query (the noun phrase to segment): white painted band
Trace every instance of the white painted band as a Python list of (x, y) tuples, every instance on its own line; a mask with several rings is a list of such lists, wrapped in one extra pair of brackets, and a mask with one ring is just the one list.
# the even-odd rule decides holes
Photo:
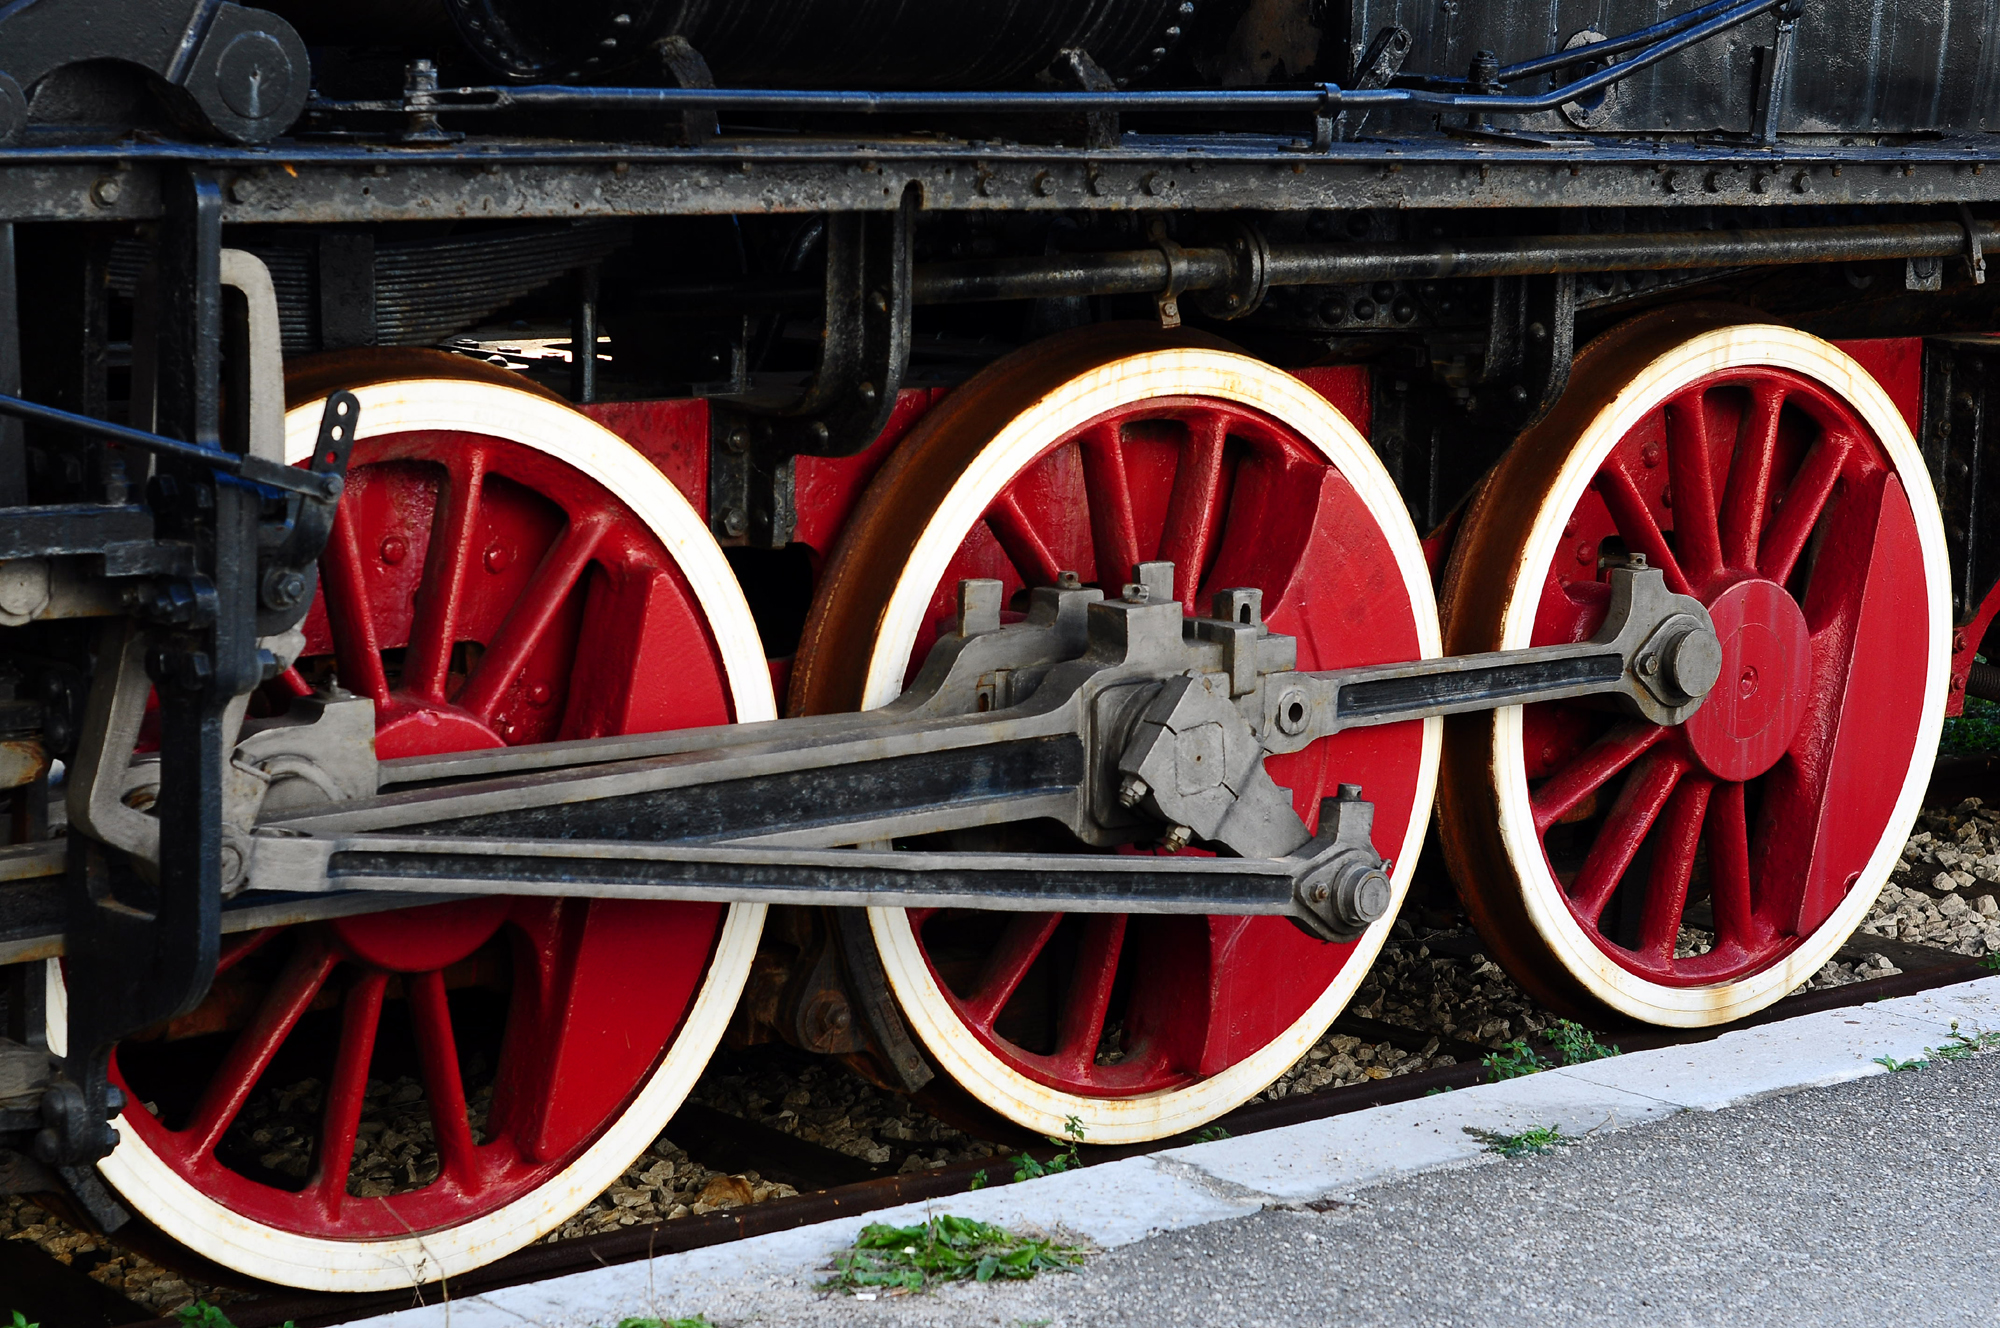
[(1740, 1018), (1777, 1000), (1821, 968), (1862, 920), (1886, 880), (1919, 808), (1942, 725), (1951, 654), (1950, 582), (1942, 525), (1927, 469), (1902, 415), (1873, 376), (1837, 347), (1795, 329), (1768, 325), (1736, 325), (1695, 336), (1647, 365), (1585, 428), (1536, 519), (1513, 573), (1500, 650), (1530, 646), (1544, 573), (1555, 557), (1565, 524), (1610, 452), (1642, 420), (1680, 390), (1711, 373), (1754, 366), (1774, 366), (1813, 379), (1844, 398), (1879, 439), (1905, 489), (1914, 512), (1926, 579), (1929, 653), (1916, 746), (1892, 815), (1859, 880), (1832, 915), (1783, 962), (1741, 980), (1693, 987), (1668, 986), (1640, 977), (1612, 962), (1577, 923), (1551, 871), (1534, 824), (1523, 744), (1523, 708), (1511, 707), (1495, 711), (1492, 762), (1499, 799), (1501, 832), (1534, 925), (1570, 974), (1606, 1005), (1639, 1020), (1674, 1027), (1705, 1026)]
[[(1207, 397), (1239, 403), (1270, 415), (1316, 448), (1353, 486), (1385, 537), (1401, 570), (1424, 659), (1441, 654), (1440, 632), (1427, 563), (1400, 496), (1369, 444), (1346, 418), (1294, 376), (1245, 356), (1204, 349), (1176, 349), (1136, 355), (1101, 366), (1062, 384), (1011, 420), (967, 467), (919, 538), (888, 605), (869, 662), (864, 707), (877, 708), (898, 696), (927, 608), (955, 553), (997, 495), (1059, 438), (1112, 408), (1157, 397)], [(1060, 1137), (1067, 1117), (1078, 1117), (1091, 1143), (1132, 1143), (1163, 1137), (1203, 1125), (1259, 1092), (1310, 1049), (1346, 1004), (1378, 954), (1403, 899), (1428, 826), (1442, 738), (1441, 720), (1426, 722), (1416, 795), (1393, 874), (1394, 906), (1361, 939), (1337, 978), (1289, 1028), (1255, 1053), (1221, 1073), (1182, 1088), (1132, 1098), (1092, 1098), (1047, 1088), (1008, 1066), (961, 1023), (933, 976), (903, 909), (870, 909), (870, 923), (889, 981), (912, 1028), (944, 1070), (981, 1101), (1031, 1130)]]
[[(674, 1042), (627, 1109), (571, 1164), (547, 1182), (494, 1212), (447, 1229), (381, 1240), (338, 1240), (300, 1235), (246, 1219), (194, 1188), (143, 1143), (131, 1125), (99, 1170), (127, 1203), (185, 1246), (239, 1272), (285, 1285), (331, 1291), (386, 1291), (449, 1277), (492, 1261), (551, 1231), (603, 1191), (651, 1143), (683, 1101), (717, 1046), (750, 971), (766, 911), (762, 903), (730, 907), (701, 985)], [(355, 389), (361, 408), (358, 440), (417, 430), (453, 430), (506, 438), (561, 460), (604, 486), (626, 504), (660, 539), (688, 582), (717, 642), (738, 721), (775, 718), (775, 700), (755, 623), (727, 563), (698, 515), (662, 474), (614, 434), (577, 412), (529, 392), (475, 380), (437, 379), (376, 384)], [(323, 403), (315, 402), (289, 410), (285, 419), (287, 460), (304, 461), (314, 446)], [(66, 1002), (57, 961), (50, 960), (50, 1042), (60, 1055), (66, 1039)]]

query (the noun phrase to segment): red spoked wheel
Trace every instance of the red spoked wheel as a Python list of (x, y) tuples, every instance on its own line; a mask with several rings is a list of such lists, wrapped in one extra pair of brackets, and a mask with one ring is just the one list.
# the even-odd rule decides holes
[[(627, 901), (482, 898), (254, 932), (230, 939), (213, 995), (191, 1019), (208, 1037), (125, 1045), (118, 1066), (133, 1107), (103, 1174), (136, 1209), (195, 1251), (260, 1279), (333, 1290), (381, 1289), (448, 1277), (544, 1235), (599, 1192), (657, 1136), (710, 1056), (746, 979), (764, 908)], [(360, 397), (361, 419), (348, 490), (325, 557), (301, 667), (375, 700), (383, 758), (768, 718), (775, 714), (768, 674), (748, 608), (700, 519), (650, 463), (567, 405), (446, 357), (403, 353), (306, 365), (287, 425), (292, 455), (308, 455), (325, 392), (346, 385)], [(355, 1166), (365, 1101), (400, 1079), (420, 1084), (433, 1161), (384, 1180)]]
[(1888, 874), (1919, 805), (1940, 730), (1949, 658), (1949, 583), (1937, 504), (1910, 431), (1877, 382), (1836, 347), (1786, 327), (1724, 324), (1720, 315), (1691, 310), (1643, 319), (1607, 335), (1579, 357), (1567, 397), (1496, 468), (1466, 519), (1448, 574), (1443, 604), (1453, 653), (1587, 640), (1606, 615), (1605, 555), (1642, 554), (1672, 588), (1706, 603), (1723, 646), (1718, 685), (1682, 727), (1665, 728), (1578, 703), (1549, 703), (1448, 720), (1440, 823), (1454, 875), (1492, 949), (1520, 981), (1552, 1006), (1589, 1018), (1615, 1014), (1678, 1027), (1727, 1022), (1775, 1001), (1819, 968), (1860, 922)]
[[(1049, 341), (1002, 360), (956, 391), (920, 424), (868, 491), (824, 577), (793, 670), (792, 708), (808, 712), (883, 705), (899, 693), (951, 615), (956, 583), (967, 576), (1000, 578), (1012, 604), (1068, 569), (1117, 593), (1139, 560), (1172, 559), (1183, 604), (1203, 608), (1217, 588), (1260, 587), (1270, 629), (1296, 636), (1303, 669), (1432, 656), (1438, 645), (1422, 552), (1393, 486), (1354, 427), (1296, 379), (1214, 341), (1103, 327)], [(1091, 1142), (1136, 1142), (1197, 1127), (1258, 1092), (1309, 1048), (1343, 1007), (1385, 939), (1394, 911), (1352, 944), (1322, 944), (1276, 918), (1075, 915), (878, 909), (869, 916), (887, 975), (911, 1026), (938, 1064), (987, 1105), (1027, 1127), (1057, 1135), (1074, 1115)], [(1376, 807), (1376, 848), (1394, 859), (1398, 903), (1423, 836), (1435, 774), (1436, 720), (1343, 734), (1268, 763), (1310, 825), (1339, 782), (1359, 783)]]

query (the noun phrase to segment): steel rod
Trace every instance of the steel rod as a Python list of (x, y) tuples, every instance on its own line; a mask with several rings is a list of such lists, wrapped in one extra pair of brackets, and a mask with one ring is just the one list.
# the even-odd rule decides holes
[[(1955, 256), (1965, 250), (1968, 230), (1960, 222), (1919, 222), (1863, 226), (1468, 239), (1427, 243), (1279, 244), (1270, 246), (1265, 277), (1270, 286), (1346, 285), (1381, 280), (1413, 280), (1588, 273), (1601, 271), (1690, 269)], [(1038, 258), (932, 263), (917, 268), (913, 298), (922, 304), (1155, 293), (1165, 287), (1169, 275), (1167, 258), (1155, 249)], [(1188, 247), (1178, 259), (1187, 290), (1221, 289), (1232, 285), (1234, 260), (1226, 249)], [(2000, 239), (2000, 223), (1972, 223), (1983, 247)]]

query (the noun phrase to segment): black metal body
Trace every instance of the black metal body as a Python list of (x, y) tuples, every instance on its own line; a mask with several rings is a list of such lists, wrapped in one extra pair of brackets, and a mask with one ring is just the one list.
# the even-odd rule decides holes
[[(587, 9), (520, 0), (246, 7), (207, 0), (30, 0), (0, 13), (0, 558), (80, 559), (109, 598), (92, 611), (143, 620), (163, 747), (158, 869), (80, 834), (69, 838), (58, 899), (45, 839), (0, 854), (1, 957), (43, 957), (59, 910), (70, 968), (70, 1059), (43, 1104), (39, 1156), (72, 1171), (107, 1148), (105, 1058), (117, 1038), (200, 1000), (224, 929), (379, 906), (379, 895), (221, 898), (228, 708), (265, 678), (260, 640), (293, 624), (338, 491), (344, 457), (299, 473), (247, 454), (227, 416), (243, 409), (241, 363), (218, 272), (225, 242), (270, 268), (285, 352), (435, 343), (503, 320), (549, 322), (614, 356), (576, 355), (559, 385), (575, 399), (710, 396), (709, 521), (723, 543), (781, 550), (798, 530), (797, 458), (850, 456), (875, 442), (905, 386), (946, 384), (1009, 348), (1063, 327), (1113, 318), (1186, 319), (1284, 365), (1344, 362), (1372, 369), (1374, 440), (1422, 527), (1442, 522), (1496, 455), (1562, 395), (1574, 347), (1627, 314), (1691, 295), (1728, 300), (1827, 335), (1924, 337), (1924, 443), (1945, 512), (1959, 618), (1973, 623), (2000, 573), (2000, 472), (1983, 437), (1997, 391), (1983, 250), (2000, 236), (1989, 45), (2000, 4), (1859, 6), (1720, 0), (1663, 17), (1652, 4), (1430, 7), (1397, 0), (1241, 5), (1155, 0), (1030, 5), (711, 0)], [(327, 877), (355, 890), (602, 887), (705, 888), (871, 903), (942, 893), (1018, 906), (1119, 907), (1168, 894), (1213, 909), (1266, 909), (1295, 890), (1299, 868), (974, 862), (818, 848), (702, 851), (700, 841), (794, 831), (809, 812), (857, 823), (988, 799), (1075, 801), (1089, 781), (1073, 734), (861, 769), (836, 808), (814, 780), (781, 770), (638, 807), (603, 804), (440, 828), (547, 839), (536, 853), (379, 843), (342, 850)], [(33, 693), (4, 712), (67, 756), (82, 697), (114, 667), (72, 623), (0, 628), (0, 660)], [(1557, 685), (1598, 686), (1608, 665), (1583, 656), (1529, 673), (1367, 679), (1340, 695), (1350, 719), (1499, 703)], [(677, 817), (648, 856), (561, 845), (664, 810)], [(29, 1146), (20, 1122), (0, 1118), (0, 1164)]]

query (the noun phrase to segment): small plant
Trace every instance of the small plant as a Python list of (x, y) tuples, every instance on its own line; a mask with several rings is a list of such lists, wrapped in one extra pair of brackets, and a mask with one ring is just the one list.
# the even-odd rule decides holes
[(715, 1328), (707, 1316), (699, 1314), (691, 1317), (682, 1317), (664, 1320), (657, 1317), (632, 1317), (621, 1320), (616, 1328)]
[[(235, 1328), (234, 1324), (221, 1308), (202, 1300), (197, 1300), (174, 1311), (172, 1315), (184, 1328)], [(292, 1321), (288, 1320), (282, 1328), (294, 1328)]]
[(1195, 1143), (1208, 1143), (1226, 1140), (1232, 1137), (1231, 1133), (1224, 1127), (1214, 1124), (1203, 1127), (1195, 1136)]
[(1563, 1066), (1570, 1066), (1619, 1055), (1619, 1048), (1601, 1043), (1591, 1030), (1571, 1020), (1563, 1019), (1553, 1022), (1546, 1034)]
[(1535, 1074), (1551, 1067), (1522, 1039), (1515, 1039), (1503, 1045), (1501, 1049), (1482, 1058), (1491, 1081), (1498, 1081)]
[(1928, 1067), (1929, 1061), (1920, 1058), (1907, 1060), (1901, 1060), (1889, 1055), (1876, 1057), (1873, 1062), (1882, 1065), (1892, 1074), (1919, 1070)]
[(8, 1328), (40, 1328), (39, 1323), (30, 1323), (22, 1312), (17, 1309), (12, 1311), (12, 1321)]
[(1951, 1041), (1941, 1048), (1926, 1048), (1927, 1056), (1933, 1060), (1943, 1062), (1952, 1062), (1968, 1059), (1980, 1053), (2000, 1046), (2000, 1032), (1981, 1032), (1970, 1034), (1960, 1032), (1958, 1023), (1955, 1019), (1951, 1025)]
[(1987, 955), (1978, 961), (1981, 966), (1992, 971), (2000, 971), (2000, 951)]
[(1085, 1139), (1085, 1133), (1079, 1117), (1072, 1114), (1065, 1118), (1064, 1129), (1067, 1138), (1047, 1136), (1049, 1142), (1064, 1150), (1044, 1164), (1026, 1153), (1017, 1154), (1011, 1159), (1015, 1167), (1014, 1180), (1018, 1182), (1061, 1173), (1082, 1166), (1077, 1147)]
[(1465, 1132), (1483, 1141), (1487, 1151), (1510, 1157), (1548, 1152), (1577, 1143), (1577, 1139), (1562, 1135), (1559, 1126), (1538, 1126), (1516, 1133), (1506, 1133), (1465, 1127)]
[(977, 1190), (985, 1188), (989, 1183), (988, 1174), (986, 1170), (982, 1168), (973, 1174), (968, 1185), (968, 1190)]
[(1024, 1280), (1043, 1272), (1071, 1270), (1079, 1266), (1084, 1250), (1045, 1238), (1019, 1235), (994, 1224), (942, 1214), (918, 1226), (900, 1227), (877, 1223), (864, 1227), (851, 1250), (835, 1257), (834, 1274), (821, 1287), (850, 1293), (875, 1287), (896, 1291), (921, 1291), (946, 1282), (972, 1280), (982, 1283), (995, 1279)]

